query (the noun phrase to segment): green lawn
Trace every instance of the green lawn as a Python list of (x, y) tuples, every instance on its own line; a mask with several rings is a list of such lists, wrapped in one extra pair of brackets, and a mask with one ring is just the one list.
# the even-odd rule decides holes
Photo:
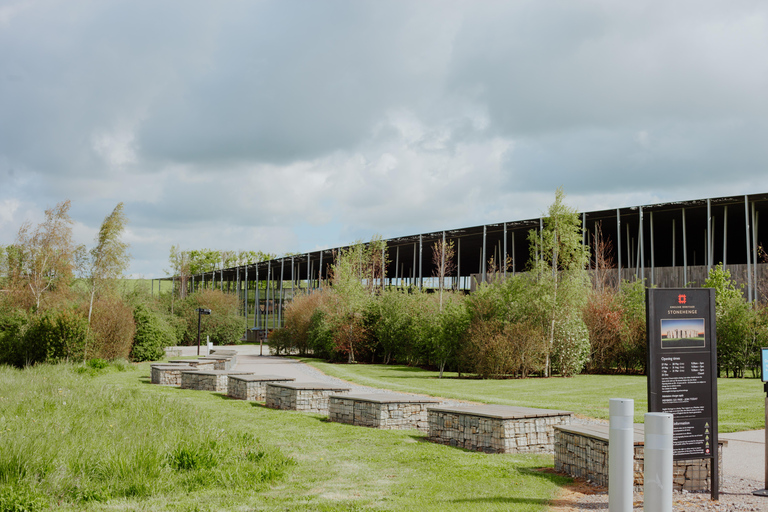
[[(635, 422), (643, 422), (643, 415), (647, 410), (647, 378), (643, 376), (603, 375), (581, 375), (571, 378), (485, 380), (458, 378), (456, 373), (445, 373), (443, 379), (438, 379), (438, 373), (405, 366), (354, 364), (331, 364), (320, 360), (303, 358), (301, 359), (326, 373), (359, 384), (398, 391), (428, 394), (433, 396), (488, 403), (569, 410), (579, 415), (608, 419), (608, 399), (613, 398), (626, 398), (635, 400)], [(719, 432), (730, 432), (765, 428), (763, 383), (755, 379), (718, 379)]]
[(118, 371), (111, 367), (101, 372), (67, 366), (42, 365), (23, 371), (0, 367), (0, 508), (21, 499), (31, 511), (44, 505), (57, 510), (172, 510), (176, 511), (253, 510), (511, 510), (544, 511), (567, 479), (539, 470), (552, 465), (552, 455), (490, 455), (432, 444), (418, 431), (383, 431), (328, 422), (320, 415), (267, 409), (256, 403), (232, 400), (219, 394), (150, 385), (148, 363)]

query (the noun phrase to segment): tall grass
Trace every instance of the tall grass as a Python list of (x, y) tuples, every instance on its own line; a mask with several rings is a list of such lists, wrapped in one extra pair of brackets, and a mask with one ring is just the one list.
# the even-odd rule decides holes
[(0, 366), (0, 510), (8, 509), (8, 502), (15, 502), (18, 510), (36, 510), (46, 505), (67, 504), (76, 508), (89, 502), (102, 502), (116, 498), (171, 497), (206, 488), (219, 488), (239, 492), (259, 491), (280, 477), (293, 462), (277, 450), (265, 447), (248, 432), (229, 432), (219, 428), (216, 419), (192, 404), (174, 397), (148, 394), (137, 388), (121, 388), (98, 374), (117, 370), (113, 365), (103, 370), (94, 365), (86, 371), (70, 365), (40, 365), (23, 370)]

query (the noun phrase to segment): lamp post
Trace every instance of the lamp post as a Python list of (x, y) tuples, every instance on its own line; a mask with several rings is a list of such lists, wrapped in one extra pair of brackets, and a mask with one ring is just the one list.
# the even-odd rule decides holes
[(199, 308), (195, 309), (198, 313), (198, 324), (197, 347), (197, 355), (200, 356), (200, 341), (201, 321), (201, 315), (211, 315), (211, 309)]

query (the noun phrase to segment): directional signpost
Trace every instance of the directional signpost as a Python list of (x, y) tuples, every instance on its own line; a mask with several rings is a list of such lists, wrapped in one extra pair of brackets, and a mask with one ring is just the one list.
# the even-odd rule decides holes
[(648, 396), (649, 412), (672, 413), (674, 418), (673, 435), (673, 460), (696, 459), (711, 459), (711, 496), (713, 500), (719, 499), (717, 396), (717, 358), (715, 328), (715, 289), (699, 289), (648, 289), (646, 294), (648, 349)]

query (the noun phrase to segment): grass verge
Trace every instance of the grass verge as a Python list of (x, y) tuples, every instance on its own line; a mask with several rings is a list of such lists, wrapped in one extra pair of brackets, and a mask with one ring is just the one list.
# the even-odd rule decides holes
[(552, 465), (551, 455), (487, 455), (428, 443), (417, 431), (382, 431), (327, 422), (323, 416), (267, 409), (259, 404), (234, 400), (212, 393), (149, 385), (149, 364), (119, 369), (112, 366), (101, 369), (43, 365), (23, 371), (0, 367), (0, 510), (172, 510), (176, 511), (253, 510), (500, 510), (543, 511), (567, 479), (538, 470)]
[[(467, 378), (457, 378), (457, 374), (446, 372), (443, 379), (439, 379), (437, 372), (399, 365), (333, 364), (316, 359), (300, 358), (305, 362), (330, 375), (363, 385), (405, 392), (420, 393), (433, 396), (488, 403), (569, 410), (584, 416), (608, 419), (608, 399), (613, 398), (626, 398), (635, 400), (635, 422), (643, 423), (643, 414), (647, 411), (647, 378), (643, 376), (611, 375), (580, 375), (570, 378), (483, 380)], [(723, 433), (765, 428), (763, 382), (755, 379), (722, 379), (718, 380), (719, 431)]]

